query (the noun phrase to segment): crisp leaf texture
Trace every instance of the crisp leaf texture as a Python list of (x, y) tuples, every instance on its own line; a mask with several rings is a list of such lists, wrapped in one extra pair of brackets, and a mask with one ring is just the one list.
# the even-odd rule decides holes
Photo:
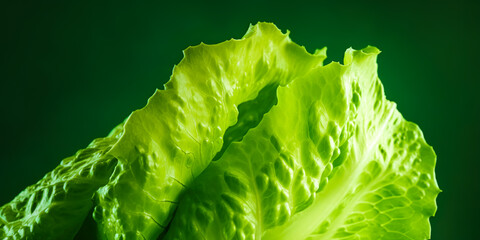
[(27, 188), (12, 201), (0, 208), (0, 239), (73, 239), (91, 208), (100, 239), (327, 239), (426, 239), (430, 237), (429, 219), (436, 211), (435, 198), (439, 192), (434, 173), (436, 157), (417, 125), (405, 120), (397, 110), (395, 104), (387, 100), (377, 73), (376, 58), (380, 51), (373, 46), (360, 50), (347, 49), (343, 65), (335, 62), (324, 66), (325, 48), (310, 54), (270, 23), (260, 23), (250, 27), (244, 38), (213, 45), (202, 44), (184, 50), (185, 57), (174, 69), (172, 77), (163, 90), (157, 90), (145, 107), (134, 112), (107, 137), (93, 141), (87, 148), (66, 159), (54, 170), (37, 183)]
[(428, 218), (436, 211), (435, 198), (439, 191), (434, 176), (435, 155), (431, 147), (426, 144), (420, 130), (415, 124), (405, 121), (396, 109), (395, 104), (385, 99), (382, 86), (377, 76), (376, 57), (379, 51), (372, 46), (360, 51), (348, 50), (345, 57), (345, 65), (334, 63), (316, 69), (308, 75), (278, 89), (278, 105), (265, 115), (259, 126), (249, 131), (241, 142), (231, 144), (219, 160), (212, 163), (197, 179), (182, 200), (167, 235), (166, 239), (427, 239), (430, 233)]
[[(273, 24), (260, 24), (251, 27), (243, 39), (230, 41), (210, 46), (204, 44), (186, 49), (185, 57), (179, 65), (175, 67), (172, 78), (166, 85), (166, 89), (157, 91), (145, 108), (133, 113), (126, 122), (124, 134), (109, 153), (120, 160), (110, 183), (99, 190), (98, 205), (95, 210), (94, 217), (101, 227), (100, 231), (106, 239), (154, 238), (166, 227), (175, 208), (179, 195), (208, 165), (217, 152), (222, 148), (224, 134), (228, 127), (236, 123), (239, 112), (236, 106), (254, 99), (263, 89), (289, 83), (293, 79), (306, 74), (315, 67), (321, 65), (325, 56), (323, 52), (312, 55), (307, 53), (305, 49), (293, 43), (286, 34), (282, 34)], [(264, 113), (252, 107), (248, 113), (257, 118)], [(239, 128), (247, 130), (252, 124), (244, 124)]]
[(97, 189), (107, 183), (118, 161), (107, 153), (122, 134), (123, 123), (112, 131), (108, 137), (94, 140), (87, 148), (79, 151), (73, 156), (65, 159), (51, 172), (35, 184), (28, 187), (14, 199), (0, 208), (0, 239), (71, 239), (78, 230), (93, 205), (92, 198)]

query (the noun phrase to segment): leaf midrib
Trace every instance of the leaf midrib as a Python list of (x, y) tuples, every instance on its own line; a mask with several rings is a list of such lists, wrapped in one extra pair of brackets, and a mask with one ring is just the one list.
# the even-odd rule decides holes
[[(386, 128), (396, 109), (394, 105), (391, 105), (388, 115), (382, 123), (374, 137), (369, 146), (365, 152), (355, 161), (356, 165), (351, 166), (356, 168), (351, 171), (347, 168), (341, 168), (337, 173), (336, 177), (329, 182), (324, 190), (317, 195), (316, 200), (310, 207), (290, 219), (285, 225), (268, 230), (263, 236), (263, 240), (272, 239), (278, 240), (301, 239), (305, 239), (322, 223), (329, 218), (332, 213), (343, 201), (342, 201), (349, 192), (353, 183), (363, 171), (363, 170), (370, 161), (365, 161), (365, 158), (370, 155), (373, 148), (384, 133)], [(314, 215), (317, 213), (329, 213), (327, 214), (322, 214), (320, 218)], [(346, 189), (343, 191), (338, 191), (338, 189)], [(322, 238), (326, 240), (330, 238)]]

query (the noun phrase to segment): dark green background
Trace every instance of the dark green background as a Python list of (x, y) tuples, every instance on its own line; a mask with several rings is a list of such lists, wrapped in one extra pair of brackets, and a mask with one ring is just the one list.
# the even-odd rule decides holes
[(0, 206), (9, 201), (25, 187), (34, 183), (58, 164), (61, 159), (86, 146), (92, 139), (104, 136), (134, 110), (146, 104), (147, 98), (169, 78), (173, 66), (181, 60), (183, 48), (203, 42), (216, 43), (232, 38), (241, 38), (249, 24), (259, 21), (272, 21), (282, 30), (291, 29), (291, 38), (311, 51), (324, 46), (329, 48), (327, 61), (341, 61), (345, 49), (351, 46), (358, 49), (370, 45), (378, 46), (383, 52), (379, 57), (379, 74), (384, 84), (387, 97), (397, 103), (405, 118), (419, 124), (425, 135), (427, 142), (433, 146), (438, 156), (436, 172), (439, 184), (443, 191), (437, 199), (439, 208), (436, 217), (431, 219), (433, 239), (475, 239), (480, 226), (478, 161), (477, 152), (480, 148), (479, 103), (478, 97), (480, 65), (479, 56), (479, 6), (467, 1), (438, 2), (390, 1), (340, 2), (273, 2), (268, 1), (224, 3), (216, 2), (181, 2), (177, 4), (155, 2), (131, 4), (112, 1), (85, 2), (14, 1), (0, 4), (1, 82), (1, 123)]

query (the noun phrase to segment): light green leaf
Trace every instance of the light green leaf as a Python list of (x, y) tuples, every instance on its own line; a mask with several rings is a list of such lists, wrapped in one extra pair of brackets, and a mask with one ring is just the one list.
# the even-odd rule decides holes
[(430, 237), (430, 228), (428, 220), (436, 211), (435, 198), (439, 191), (433, 172), (436, 158), (432, 148), (425, 143), (421, 131), (415, 124), (405, 121), (396, 108), (394, 103), (385, 99), (383, 88), (377, 76), (376, 56), (380, 52), (372, 46), (359, 51), (348, 49), (345, 55), (345, 65), (332, 63), (324, 67), (318, 67), (306, 76), (296, 79), (284, 87), (278, 87), (278, 103), (264, 117), (258, 126), (247, 133), (242, 141), (231, 144), (217, 162), (212, 163), (195, 181), (183, 197), (165, 239), (426, 239)]
[(93, 205), (92, 198), (98, 188), (107, 183), (118, 161), (110, 155), (106, 154), (121, 135), (123, 123), (112, 131), (108, 137), (94, 140), (87, 148), (79, 151), (73, 156), (65, 159), (53, 171), (46, 174), (43, 179), (25, 189), (14, 199), (0, 208), (0, 239), (73, 239)]
[[(243, 136), (250, 128), (255, 126), (273, 103), (264, 103), (262, 99), (278, 86), (287, 84), (294, 79), (306, 74), (316, 66), (321, 66), (325, 56), (322, 50), (313, 55), (306, 52), (304, 48), (292, 43), (287, 34), (283, 34), (272, 24), (260, 23), (251, 27), (243, 38), (214, 45), (201, 45), (185, 49), (185, 57), (175, 68), (171, 79), (166, 85), (164, 90), (158, 90), (150, 99), (146, 107), (133, 113), (126, 122), (123, 136), (109, 153), (119, 160), (110, 183), (98, 190), (98, 204), (94, 212), (94, 218), (100, 225), (100, 231), (105, 239), (149, 239), (154, 238), (163, 231), (168, 224), (178, 201), (178, 197), (208, 165), (217, 153), (222, 150), (223, 138), (228, 143)], [(242, 109), (238, 123), (224, 136), (226, 129), (235, 124)], [(243, 108), (236, 107), (244, 103)]]

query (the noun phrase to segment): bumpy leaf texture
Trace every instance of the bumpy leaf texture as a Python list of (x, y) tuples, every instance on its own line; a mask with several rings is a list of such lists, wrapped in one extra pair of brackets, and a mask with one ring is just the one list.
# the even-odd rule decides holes
[(214, 45), (201, 45), (185, 49), (185, 57), (174, 69), (172, 77), (163, 90), (157, 90), (144, 108), (136, 111), (106, 138), (97, 140), (73, 157), (65, 159), (60, 166), (0, 209), (0, 238), (15, 239), (66, 239), (74, 237), (91, 208), (102, 239), (426, 239), (430, 237), (429, 219), (436, 211), (435, 199), (439, 192), (434, 173), (436, 157), (416, 124), (404, 120), (393, 102), (386, 100), (377, 72), (376, 58), (380, 51), (373, 46), (360, 50), (347, 49), (343, 65), (335, 62), (323, 66), (325, 48), (310, 54), (271, 24), (261, 23), (251, 27), (243, 38)]

